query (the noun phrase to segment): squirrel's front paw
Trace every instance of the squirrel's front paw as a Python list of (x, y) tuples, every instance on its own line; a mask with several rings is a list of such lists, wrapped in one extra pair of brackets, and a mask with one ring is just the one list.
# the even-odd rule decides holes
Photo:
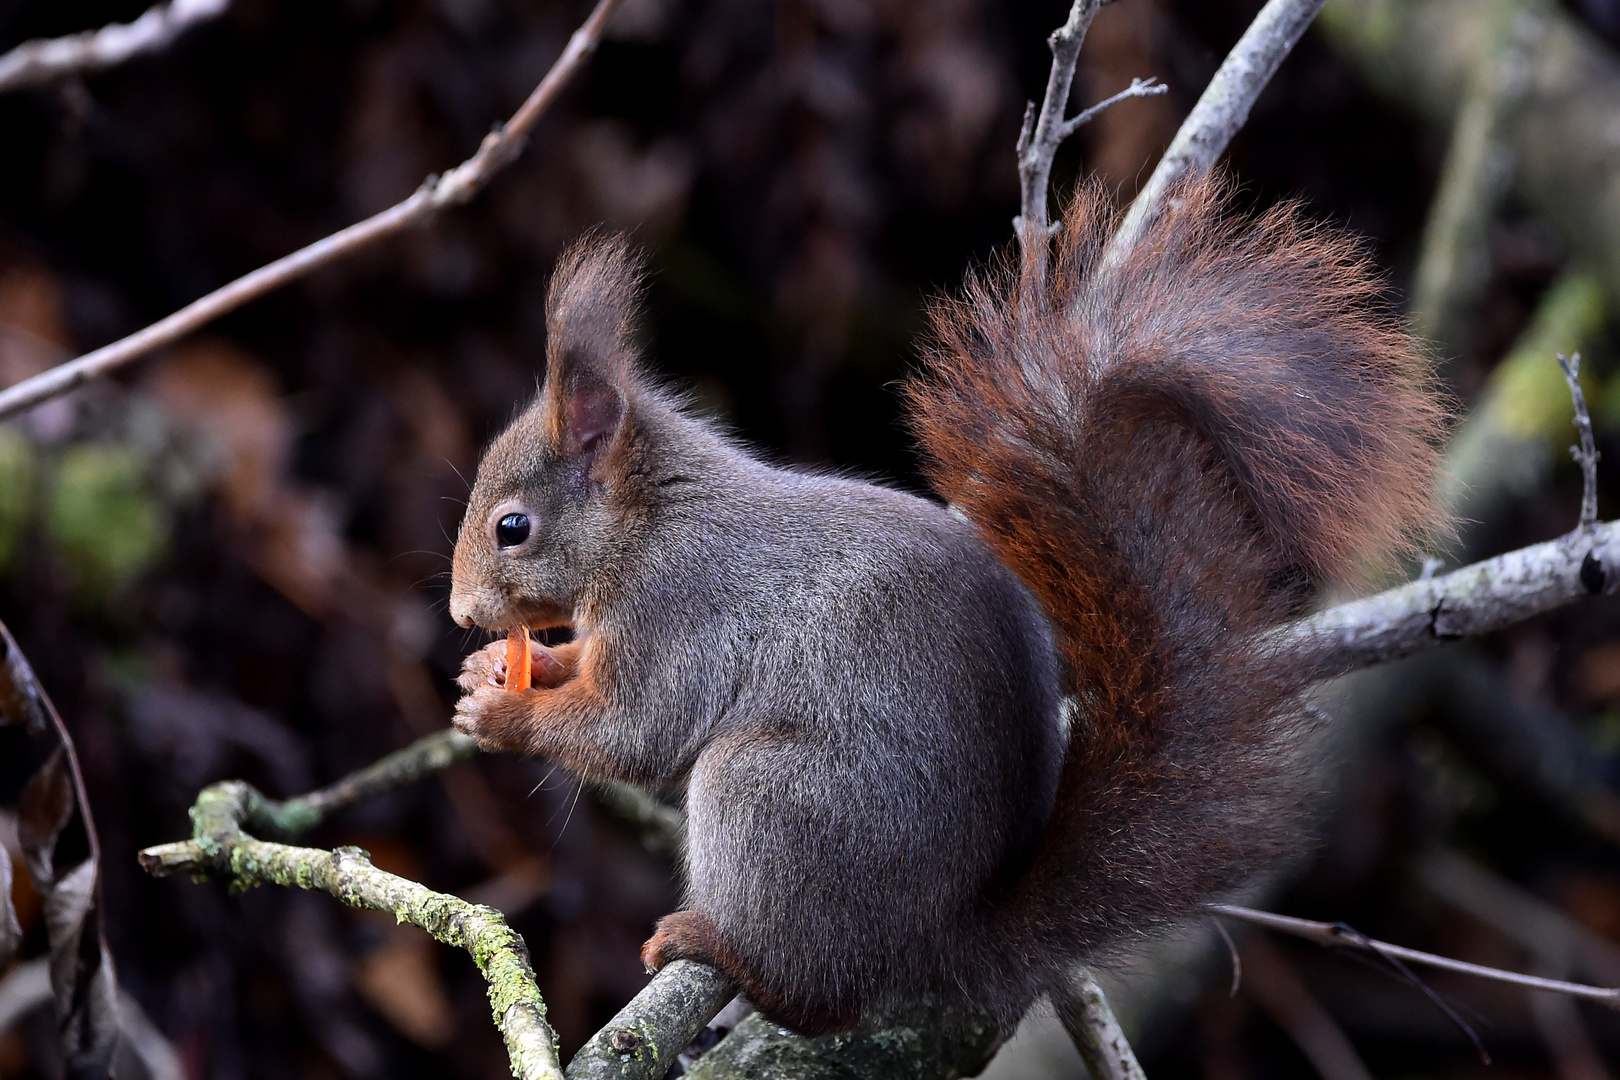
[(504, 640), (496, 640), (464, 658), (462, 670), (457, 680), (459, 686), (464, 693), (470, 695), (482, 688), (503, 686), (506, 674), (506, 653)]
[(452, 723), (459, 731), (476, 739), (483, 750), (490, 751), (522, 751), (528, 748), (522, 735), (522, 720), (525, 713), (523, 698), (527, 692), (509, 692), (496, 685), (486, 684), (474, 688), (458, 701)]

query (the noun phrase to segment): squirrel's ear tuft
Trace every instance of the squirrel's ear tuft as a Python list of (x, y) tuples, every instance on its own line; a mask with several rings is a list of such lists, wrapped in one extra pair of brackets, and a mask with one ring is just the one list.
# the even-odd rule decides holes
[(635, 359), (631, 336), (633, 320), (640, 297), (641, 263), (625, 237), (588, 235), (561, 256), (552, 278), (547, 301), (547, 367), (544, 390), (551, 432), (565, 454), (593, 453), (612, 441), (626, 414), (635, 378)]

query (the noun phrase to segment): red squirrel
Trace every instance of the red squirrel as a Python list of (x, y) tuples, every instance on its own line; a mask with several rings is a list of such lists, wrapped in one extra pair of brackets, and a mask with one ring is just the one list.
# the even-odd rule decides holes
[(847, 1029), (868, 1009), (929, 992), (971, 1002), (1008, 1024), (1077, 963), (1194, 910), (1299, 845), (1310, 771), (1300, 754), (1305, 676), (1264, 645), (1264, 629), (1302, 608), (1315, 586), (1407, 550), (1438, 520), (1433, 488), (1441, 412), (1422, 350), (1378, 302), (1379, 283), (1356, 242), (1283, 206), (1246, 223), (1229, 215), (1219, 179), (1184, 185), (1123, 262), (1099, 265), (1115, 216), (1098, 189), (1082, 191), (1066, 215), (1047, 283), (1030, 287), (1008, 266), (971, 277), (961, 298), (934, 305), (932, 345), (906, 391), (937, 502), (870, 483), (765, 464), (641, 370), (631, 338), (640, 271), (623, 239), (590, 239), (561, 258), (548, 294), (545, 380), (537, 398), (485, 452), (454, 551), (451, 613), (462, 627), (571, 627), (568, 644), (532, 647), (532, 689), (504, 690), (502, 641), (467, 658), (455, 723), (487, 748), (536, 753), (589, 781), (618, 780), (686, 794), (686, 907), (662, 919), (642, 952), (649, 969), (685, 957), (719, 967), (771, 1018), (808, 1035)]

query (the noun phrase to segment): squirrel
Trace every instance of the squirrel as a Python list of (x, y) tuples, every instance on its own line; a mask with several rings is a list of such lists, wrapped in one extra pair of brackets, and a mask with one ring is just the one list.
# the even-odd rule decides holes
[(533, 688), (505, 690), (502, 641), (467, 657), (454, 724), (486, 747), (537, 754), (589, 781), (619, 780), (686, 795), (685, 908), (661, 919), (641, 955), (649, 970), (683, 957), (718, 967), (772, 1020), (808, 1035), (849, 1029), (868, 1010), (928, 993), (969, 1002), (1007, 1025), (1076, 966), (1185, 915), (1300, 846), (1308, 817), (1306, 674), (1265, 644), (1265, 630), (1303, 609), (1319, 586), (1407, 552), (1440, 523), (1433, 487), (1443, 414), (1424, 352), (1379, 300), (1381, 285), (1359, 243), (1286, 205), (1245, 221), (1228, 211), (1229, 184), (1218, 176), (1182, 185), (1129, 255), (1105, 267), (1101, 256), (1118, 215), (1096, 186), (1073, 198), (1045, 281), (1024, 283), (1010, 262), (971, 275), (961, 295), (932, 306), (932, 343), (905, 392), (936, 501), (868, 482), (765, 464), (643, 371), (632, 338), (641, 271), (625, 239), (593, 237), (562, 256), (549, 289), (544, 384), (481, 460), (454, 551), (450, 613), (464, 628), (571, 628), (566, 644), (531, 646)]

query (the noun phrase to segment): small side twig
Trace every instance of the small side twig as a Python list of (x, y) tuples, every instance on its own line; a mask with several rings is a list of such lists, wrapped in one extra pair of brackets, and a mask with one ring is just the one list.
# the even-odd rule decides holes
[(1079, 53), (1090, 25), (1100, 7), (1113, 0), (1074, 0), (1067, 21), (1050, 35), (1047, 42), (1054, 56), (1046, 91), (1039, 107), (1029, 102), (1016, 148), (1021, 188), (1020, 214), (1013, 224), (1021, 249), (1026, 280), (1039, 280), (1044, 273), (1049, 239), (1057, 232), (1047, 215), (1048, 188), (1054, 157), (1060, 144), (1107, 108), (1129, 98), (1155, 96), (1168, 88), (1152, 79), (1133, 79), (1129, 87), (1065, 120), (1065, 115)]
[(571, 37), (562, 54), (510, 120), (486, 135), (474, 155), (442, 176), (429, 176), (408, 199), (237, 279), (139, 331), (0, 391), (0, 420), (25, 410), (182, 338), (211, 321), (271, 291), (404, 230), (428, 222), (447, 206), (465, 204), (483, 189), (493, 176), (518, 156), (539, 117), (598, 46), (604, 27), (621, 0), (602, 0)]
[(1302, 938), (1330, 948), (1354, 948), (1392, 961), (1421, 965), (1534, 989), (1566, 994), (1620, 1011), (1620, 988), (1607, 988), (1538, 977), (1465, 962), (1368, 938), (1345, 925), (1296, 918), (1234, 905), (1212, 904), (1205, 908), (1213, 914), (1231, 918)]
[(152, 7), (131, 23), (110, 25), (97, 29), (54, 39), (37, 39), (25, 42), (0, 56), (0, 93), (48, 85), (67, 78), (113, 67), (139, 55), (161, 51), (194, 25), (220, 17), (229, 7), (231, 0), (173, 0)]
[(1171, 190), (1183, 177), (1208, 172), (1246, 120), (1252, 105), (1316, 15), (1326, 0), (1269, 0), (1223, 62), (1122, 221), (1104, 256), (1103, 266), (1115, 265), (1134, 245)]
[(1145, 1080), (1145, 1075), (1127, 1039), (1100, 986), (1089, 972), (1084, 972), (1052, 992), (1053, 1003), (1060, 1021), (1073, 1040), (1093, 1080)]
[(1557, 360), (1570, 392), (1574, 408), (1573, 424), (1579, 433), (1580, 445), (1570, 447), (1571, 454), (1583, 472), (1583, 496), (1578, 527), (1583, 532), (1592, 530), (1597, 521), (1597, 491), (1596, 468), (1600, 456), (1595, 447), (1591, 420), (1579, 380), (1581, 354), (1577, 352), (1570, 357), (1558, 352)]

